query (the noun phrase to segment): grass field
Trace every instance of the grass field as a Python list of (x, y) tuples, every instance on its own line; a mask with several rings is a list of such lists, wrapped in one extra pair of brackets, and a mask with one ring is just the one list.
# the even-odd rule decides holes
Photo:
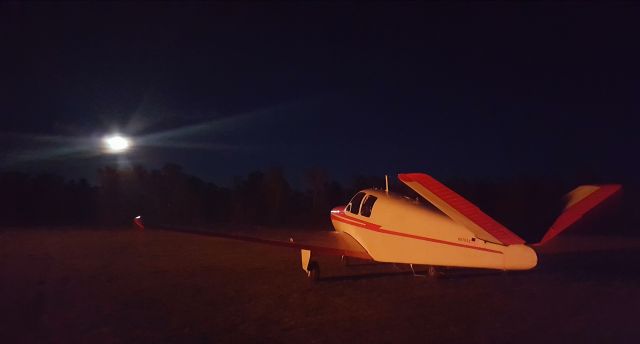
[[(400, 272), (392, 265), (365, 265), (345, 267), (334, 257), (319, 257), (324, 279), (311, 286), (300, 268), (299, 252), (293, 250), (223, 239), (160, 231), (137, 231), (129, 229), (6, 229), (0, 231), (0, 343), (51, 342), (55, 343), (184, 342), (320, 342), (520, 343), (611, 342), (636, 343), (640, 334), (640, 242), (639, 238), (565, 237), (541, 251), (539, 267), (531, 271), (515, 273), (455, 270), (436, 280), (412, 277), (403, 266)], [(573, 247), (568, 253), (562, 253), (561, 247)]]

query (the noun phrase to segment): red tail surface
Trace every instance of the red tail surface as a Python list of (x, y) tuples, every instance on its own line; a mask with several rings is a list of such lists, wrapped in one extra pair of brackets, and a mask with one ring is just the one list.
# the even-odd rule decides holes
[(588, 185), (580, 186), (572, 191), (567, 196), (567, 204), (563, 212), (552, 225), (541, 240), (537, 245), (541, 245), (546, 243), (577, 222), (587, 213), (601, 204), (621, 190), (622, 186), (614, 183), (609, 185)]
[(509, 245), (526, 243), (523, 239), (486, 214), (473, 204), (429, 175), (421, 173), (411, 173), (407, 174), (398, 174), (399, 179), (455, 221), (465, 226), (479, 238), (489, 241)]

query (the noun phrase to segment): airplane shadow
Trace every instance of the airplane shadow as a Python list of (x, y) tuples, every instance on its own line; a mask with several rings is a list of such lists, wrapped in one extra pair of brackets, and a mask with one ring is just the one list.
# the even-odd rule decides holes
[[(407, 277), (407, 276), (425, 280), (458, 280), (483, 277), (510, 276), (526, 273), (526, 271), (510, 271), (506, 272), (498, 270), (490, 270), (462, 269), (457, 268), (453, 269), (441, 269), (437, 277), (429, 277), (426, 270), (416, 270), (416, 277), (413, 272), (404, 270), (377, 272), (362, 272), (354, 274), (347, 274), (327, 276), (322, 277), (317, 281), (322, 282), (326, 282), (349, 281), (371, 279), (400, 276)], [(358, 266), (373, 266), (377, 264), (371, 263), (369, 264), (358, 264)]]
[[(483, 269), (451, 268), (440, 268), (442, 274), (435, 279), (452, 281), (485, 278), (503, 278), (529, 276), (533, 279), (537, 278), (554, 277), (579, 281), (632, 281), (636, 283), (640, 282), (640, 241), (636, 237), (626, 238), (621, 239), (615, 238), (594, 239), (586, 238), (581, 242), (570, 242), (568, 246), (571, 250), (567, 251), (560, 249), (556, 251), (550, 250), (541, 250), (537, 267), (531, 270), (519, 271), (507, 271)], [(346, 270), (339, 270), (341, 274), (322, 277), (320, 281), (327, 282), (398, 277), (411, 277), (413, 273), (408, 266), (401, 264), (379, 263), (368, 261), (354, 261), (345, 266)], [(417, 274), (426, 275), (425, 267), (421, 266), (416, 269)], [(434, 279), (430, 277), (415, 277), (428, 280)]]
[(386, 277), (399, 276), (409, 276), (413, 273), (409, 271), (391, 271), (389, 272), (378, 272), (362, 273), (347, 275), (336, 275), (321, 277), (317, 282), (328, 282), (349, 281), (371, 279), (382, 278)]

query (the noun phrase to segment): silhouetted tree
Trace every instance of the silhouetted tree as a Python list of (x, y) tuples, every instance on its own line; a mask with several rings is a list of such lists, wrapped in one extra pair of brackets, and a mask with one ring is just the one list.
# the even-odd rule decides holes
[(323, 213), (326, 214), (330, 208), (329, 201), (329, 195), (328, 191), (329, 183), (329, 177), (327, 172), (323, 169), (317, 168), (309, 169), (305, 174), (306, 180), (309, 187), (309, 192), (312, 200), (311, 209), (311, 215), (315, 218), (321, 217)]
[(264, 175), (262, 190), (264, 205), (266, 212), (266, 216), (264, 224), (273, 225), (284, 224), (287, 212), (287, 206), (291, 191), (290, 187), (283, 174), (282, 170), (278, 168), (272, 168)]

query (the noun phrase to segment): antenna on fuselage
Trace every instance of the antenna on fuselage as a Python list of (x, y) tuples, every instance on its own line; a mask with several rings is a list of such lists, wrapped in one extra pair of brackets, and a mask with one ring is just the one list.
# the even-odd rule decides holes
[(385, 175), (385, 192), (388, 193), (389, 191), (388, 175)]

